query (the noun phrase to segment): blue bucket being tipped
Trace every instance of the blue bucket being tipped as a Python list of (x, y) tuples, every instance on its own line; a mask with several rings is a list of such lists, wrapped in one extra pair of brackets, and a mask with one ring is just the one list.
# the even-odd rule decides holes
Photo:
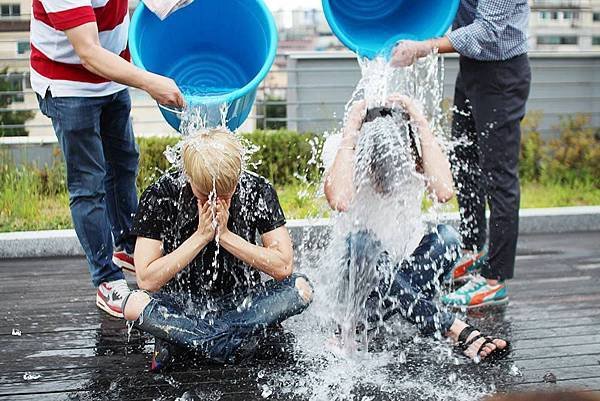
[(460, 0), (322, 0), (325, 16), (332, 30), (344, 45), (361, 56), (371, 59), (380, 54), (386, 55), (397, 42), (404, 39), (423, 40), (443, 36), (451, 25), (459, 6)]
[[(129, 36), (129, 47), (134, 64), (145, 70), (172, 78), (181, 89), (187, 103), (191, 106), (201, 106), (208, 127), (218, 126), (222, 122), (220, 104), (228, 103), (227, 126), (233, 131), (243, 124), (252, 109), (258, 87), (269, 71), (274, 61), (277, 47), (277, 30), (272, 16), (262, 0), (197, 0), (161, 21), (140, 2), (132, 17)], [(172, 127), (179, 131), (181, 113), (161, 106), (161, 113)]]

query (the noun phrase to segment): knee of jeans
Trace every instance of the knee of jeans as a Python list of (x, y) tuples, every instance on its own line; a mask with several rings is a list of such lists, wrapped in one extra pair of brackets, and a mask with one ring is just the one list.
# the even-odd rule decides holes
[(312, 285), (308, 279), (305, 275), (298, 274), (294, 274), (294, 287), (298, 292), (300, 296), (307, 305), (311, 303), (313, 299), (313, 293), (314, 293)]
[[(96, 174), (85, 173), (81, 174), (75, 173), (68, 177), (68, 188), (70, 200), (73, 201), (83, 198), (98, 198), (104, 196), (106, 193), (104, 185), (104, 178), (105, 174), (95, 173)], [(72, 178), (73, 175), (80, 175), (76, 179)]]
[(437, 226), (437, 231), (440, 239), (442, 243), (445, 247), (458, 250), (462, 247), (462, 243), (459, 232), (451, 226), (441, 224)]
[(146, 306), (150, 303), (151, 299), (149, 295), (145, 291), (141, 290), (135, 290), (130, 293), (128, 297), (124, 300), (123, 305), (123, 310), (124, 318), (129, 321), (133, 321), (138, 319), (143, 312)]
[(377, 238), (373, 232), (369, 230), (361, 230), (359, 231), (348, 235), (346, 239), (347, 246), (349, 251), (352, 250), (352, 253), (361, 255), (368, 254), (379, 255), (381, 247), (381, 242)]

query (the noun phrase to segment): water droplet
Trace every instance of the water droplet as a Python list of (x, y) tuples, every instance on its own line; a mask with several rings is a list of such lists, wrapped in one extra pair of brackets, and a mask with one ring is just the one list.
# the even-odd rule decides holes
[(41, 378), (41, 376), (42, 375), (33, 373), (27, 372), (23, 375), (23, 379), (27, 381), (37, 380)]
[(266, 385), (263, 385), (262, 387), (262, 391), (261, 395), (263, 398), (267, 398), (272, 395), (273, 392), (272, 391), (270, 387)]

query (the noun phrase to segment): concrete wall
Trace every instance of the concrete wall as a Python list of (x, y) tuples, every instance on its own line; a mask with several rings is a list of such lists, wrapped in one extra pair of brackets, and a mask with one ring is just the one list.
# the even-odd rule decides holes
[[(322, 132), (336, 128), (343, 116), (344, 107), (360, 77), (360, 73), (356, 58), (352, 53), (294, 53), (289, 55), (288, 70), (288, 129), (303, 131)], [(530, 58), (532, 69), (532, 87), (528, 107), (528, 111), (540, 111), (544, 113), (540, 128), (545, 136), (552, 135), (552, 126), (558, 123), (560, 116), (575, 113), (588, 113), (592, 115), (593, 126), (600, 127), (600, 52), (567, 54), (551, 53), (531, 53)], [(453, 98), (454, 84), (458, 70), (458, 59), (455, 55), (445, 56), (444, 98)]]

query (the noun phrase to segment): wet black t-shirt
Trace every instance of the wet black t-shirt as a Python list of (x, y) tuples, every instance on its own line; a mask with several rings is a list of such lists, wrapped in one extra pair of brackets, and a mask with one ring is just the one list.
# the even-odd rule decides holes
[[(197, 201), (188, 182), (178, 174), (166, 174), (145, 190), (140, 200), (132, 231), (134, 235), (162, 241), (165, 255), (175, 250), (198, 229), (198, 212)], [(167, 292), (185, 292), (191, 295), (206, 295), (217, 296), (253, 287), (260, 283), (260, 275), (257, 270), (247, 265), (221, 247), (215, 264), (216, 243), (213, 239), (191, 263), (160, 290)], [(257, 244), (257, 232), (261, 235), (284, 225), (286, 221), (275, 190), (265, 178), (248, 172), (243, 172), (231, 201), (228, 229), (253, 244)]]

